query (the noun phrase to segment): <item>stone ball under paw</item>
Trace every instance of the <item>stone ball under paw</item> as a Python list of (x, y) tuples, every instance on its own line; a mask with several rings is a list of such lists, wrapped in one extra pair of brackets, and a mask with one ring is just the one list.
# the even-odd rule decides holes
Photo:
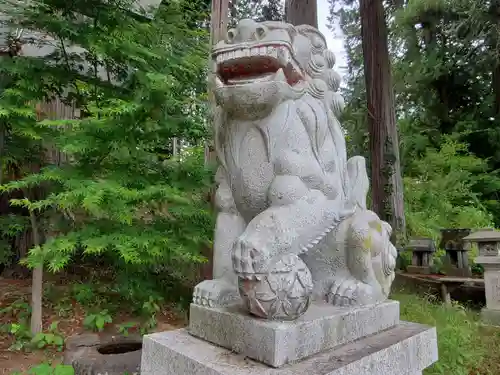
[(297, 255), (285, 255), (273, 262), (269, 272), (265, 275), (256, 275), (251, 279), (239, 277), (239, 287), (240, 295), (246, 307), (251, 314), (263, 318), (273, 320), (294, 320), (298, 318), (306, 312), (309, 306), (312, 293), (313, 285), (311, 273), (303, 261)]

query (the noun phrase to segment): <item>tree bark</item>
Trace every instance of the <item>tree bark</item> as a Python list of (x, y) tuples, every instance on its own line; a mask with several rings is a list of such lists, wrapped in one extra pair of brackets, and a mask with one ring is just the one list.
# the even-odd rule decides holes
[[(213, 0), (212, 3), (211, 12), (210, 49), (209, 63), (211, 64), (212, 59), (211, 55), (213, 46), (225, 37), (229, 21), (229, 0)], [(204, 160), (206, 165), (216, 161), (216, 156), (212, 142), (206, 142), (204, 149)], [(209, 92), (209, 101), (213, 104), (214, 99), (211, 92)]]
[(212, 0), (211, 17), (211, 46), (215, 45), (219, 41), (224, 38), (224, 34), (227, 30), (228, 23), (229, 17), (228, 18), (229, 4), (229, 0)]
[(500, 41), (497, 32), (500, 26), (500, 0), (492, 0), (490, 4), (490, 9), (489, 9), (492, 21), (491, 30), (489, 38), (490, 42), (490, 51), (494, 57), (494, 61), (492, 71), (492, 80), (491, 84), (494, 97), (494, 112), (496, 116), (500, 116)]
[(372, 197), (372, 210), (391, 224), (394, 230), (394, 239), (398, 242), (405, 236), (405, 221), (403, 201), (403, 186), (401, 173), (398, 136), (396, 121), (390, 62), (388, 49), (387, 28), (382, 0), (360, 0), (360, 7), (362, 44), (364, 59), (364, 68), (367, 96), (368, 122), (370, 142)]
[[(33, 335), (42, 332), (42, 310), (43, 288), (43, 265), (40, 265), (34, 268), (32, 278), (31, 305), (32, 314), (31, 315), (31, 332)], [(38, 220), (35, 213), (30, 210), (30, 219), (32, 228), (33, 240), (34, 246), (39, 246), (41, 242), (39, 236)]]
[(285, 16), (286, 22), (290, 23), (294, 25), (309, 25), (318, 28), (317, 1), (318, 0), (287, 0), (285, 7)]
[[(229, 22), (229, 0), (212, 0), (211, 17), (210, 42), (210, 53), (208, 62), (212, 65), (212, 57), (211, 55), (213, 47), (221, 40), (225, 38)], [(208, 262), (200, 267), (200, 272), (203, 278), (209, 279), (213, 279), (213, 270), (214, 266), (213, 257), (213, 248), (209, 248), (204, 250), (206, 257), (207, 255)], [(217, 162), (216, 153), (213, 146), (213, 141), (205, 142), (204, 153), (204, 157), (205, 167), (209, 164)], [(213, 92), (209, 89), (208, 96), (208, 100), (211, 106), (215, 107), (215, 100), (213, 96)], [(217, 186), (212, 186), (210, 193), (212, 206), (216, 200), (214, 199)], [(210, 121), (213, 122), (213, 117), (210, 113)], [(211, 68), (209, 65), (209, 72)]]

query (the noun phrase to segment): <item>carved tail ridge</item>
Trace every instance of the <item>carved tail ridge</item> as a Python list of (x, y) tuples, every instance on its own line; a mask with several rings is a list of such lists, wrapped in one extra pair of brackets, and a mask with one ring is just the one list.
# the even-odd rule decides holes
[(344, 210), (339, 213), (339, 217), (331, 223), (326, 224), (330, 224), (318, 235), (304, 244), (304, 245), (299, 246), (299, 254), (304, 254), (315, 246), (319, 244), (319, 242), (323, 240), (328, 234), (338, 227), (339, 223), (347, 216), (351, 215), (355, 211), (349, 210)]
[(365, 158), (361, 156), (355, 156), (350, 158), (347, 162), (347, 170), (349, 181), (349, 185), (351, 190), (348, 194), (348, 199), (350, 204), (354, 206), (358, 207), (363, 210), (367, 209), (366, 199), (369, 189), (369, 181), (368, 176), (366, 170), (366, 165)]

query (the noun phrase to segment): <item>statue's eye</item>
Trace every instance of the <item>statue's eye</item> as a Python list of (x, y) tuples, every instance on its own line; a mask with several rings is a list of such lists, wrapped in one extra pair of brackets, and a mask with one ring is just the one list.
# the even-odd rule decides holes
[(265, 36), (265, 32), (266, 33), (264, 28), (260, 26), (256, 29), (256, 33), (259, 38), (263, 38)]
[(227, 31), (227, 40), (229, 41), (233, 41), (236, 35), (236, 30), (232, 29), (231, 29)]
[(317, 48), (321, 48), (323, 47), (323, 43), (321, 39), (319, 37), (315, 36), (313, 36), (311, 40), (312, 45)]

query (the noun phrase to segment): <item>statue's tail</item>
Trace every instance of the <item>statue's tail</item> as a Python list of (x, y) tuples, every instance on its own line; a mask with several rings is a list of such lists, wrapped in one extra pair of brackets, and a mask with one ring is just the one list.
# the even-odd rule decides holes
[(388, 243), (384, 246), (385, 250), (382, 254), (382, 262), (384, 275), (387, 276), (392, 275), (396, 266), (396, 262), (398, 254), (396, 248), (390, 244), (390, 240), (392, 233), (392, 229), (390, 225), (386, 222), (382, 221), (382, 227), (385, 232), (386, 230), (386, 240)]
[(348, 193), (348, 199), (350, 204), (359, 208), (363, 210), (367, 210), (366, 199), (369, 189), (369, 180), (367, 175), (365, 158), (361, 156), (355, 156), (350, 158), (347, 162), (347, 172), (348, 174), (350, 191)]

